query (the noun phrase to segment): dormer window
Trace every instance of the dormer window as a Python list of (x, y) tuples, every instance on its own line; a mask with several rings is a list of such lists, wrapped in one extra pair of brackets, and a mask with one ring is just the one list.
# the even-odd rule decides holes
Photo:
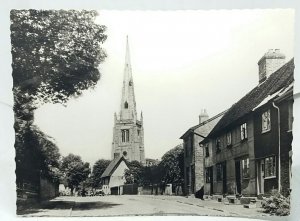
[(127, 109), (128, 109), (128, 104), (127, 100), (124, 104), (124, 108)]
[(271, 130), (271, 123), (270, 114), (270, 110), (265, 111), (262, 115), (262, 133), (267, 132)]

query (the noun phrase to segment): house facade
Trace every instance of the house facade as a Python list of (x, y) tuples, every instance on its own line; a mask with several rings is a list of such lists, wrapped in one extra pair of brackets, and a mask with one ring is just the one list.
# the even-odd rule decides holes
[(179, 139), (183, 139), (184, 155), (184, 188), (183, 192), (187, 195), (195, 194), (203, 188), (204, 182), (203, 171), (204, 173), (203, 160), (204, 156), (203, 155), (203, 151), (199, 144), (209, 133), (220, 119), (224, 113), (224, 112), (217, 115), (211, 118), (210, 119), (208, 115), (204, 109), (199, 116), (199, 124), (195, 126), (188, 129)]
[(254, 141), (254, 129), (253, 116), (251, 115), (241, 119), (233, 124), (228, 128), (226, 130), (215, 135), (215, 137), (207, 142), (202, 143), (203, 150), (205, 156), (204, 161), (205, 173), (204, 171), (205, 183), (204, 193), (208, 195), (213, 194), (233, 194), (254, 195), (256, 191), (255, 188), (255, 173), (251, 173), (255, 170)]
[(125, 171), (129, 169), (123, 156), (114, 159), (108, 166), (101, 176), (103, 187), (103, 189), (104, 193), (108, 195), (108, 194), (121, 195), (123, 194), (123, 185), (124, 185), (126, 181), (125, 176)]
[(267, 194), (276, 189), (287, 195), (290, 189), (290, 179), (292, 147), (291, 146), (292, 139), (293, 103), (293, 84), (294, 64), (293, 59), (285, 64), (285, 56), (278, 49), (269, 51), (258, 61), (259, 69), (259, 84), (243, 97), (228, 110), (205, 139), (201, 143), (205, 155), (204, 162), (204, 174), (205, 180), (204, 193), (208, 195), (215, 194), (233, 194), (247, 196), (256, 196), (262, 194)]
[(291, 170), (292, 156), (292, 140), (293, 104), (293, 96), (292, 83), (283, 91), (281, 91), (275, 99), (271, 99), (261, 106), (256, 109), (255, 114), (255, 149), (257, 178), (257, 194), (268, 194), (274, 189), (279, 189), (284, 195), (288, 195), (290, 191)]

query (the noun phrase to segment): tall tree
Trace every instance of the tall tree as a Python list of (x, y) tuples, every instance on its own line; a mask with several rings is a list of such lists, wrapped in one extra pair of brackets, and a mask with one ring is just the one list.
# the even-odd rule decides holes
[[(42, 151), (43, 148), (39, 142), (34, 143), (38, 146), (27, 145), (25, 141), (29, 142), (34, 139), (34, 133), (39, 133), (37, 127), (34, 131), (31, 131), (34, 119), (34, 110), (40, 105), (45, 102), (58, 103), (64, 103), (71, 97), (79, 96), (83, 90), (94, 87), (100, 78), (99, 65), (106, 57), (105, 51), (101, 47), (107, 37), (104, 33), (106, 27), (95, 23), (97, 11), (51, 10), (11, 10), (11, 45), (13, 76), (13, 81), (14, 101), (16, 142), (15, 143), (17, 164), (16, 172), (19, 182), (22, 183), (22, 180), (33, 180), (32, 175), (29, 171), (37, 171), (44, 170), (39, 163), (35, 164), (32, 158), (37, 154), (37, 150)], [(39, 179), (37, 174), (34, 179)], [(27, 173), (23, 172), (27, 168)]]
[(88, 177), (91, 171), (89, 164), (90, 163), (84, 162), (82, 161), (81, 157), (73, 154), (69, 154), (69, 155), (63, 158), (62, 160), (61, 169), (63, 172), (66, 179), (67, 183), (73, 193), (73, 189), (78, 187), (81, 182), (85, 181)]
[(98, 161), (97, 160), (93, 166), (92, 175), (91, 174), (92, 180), (91, 178), (92, 187), (95, 188), (100, 187), (101, 185), (101, 176), (111, 161), (110, 160), (100, 159)]
[(130, 184), (132, 183), (136, 183), (139, 185), (149, 184), (151, 181), (151, 172), (150, 168), (143, 166), (140, 162), (136, 161), (127, 162), (127, 164), (129, 169), (125, 170), (125, 175), (126, 183)]
[(163, 168), (164, 172), (163, 173), (163, 178), (165, 182), (170, 183), (183, 183), (184, 177), (184, 153), (183, 146), (181, 145), (177, 145), (177, 146), (170, 150), (164, 154), (160, 163), (160, 164)]

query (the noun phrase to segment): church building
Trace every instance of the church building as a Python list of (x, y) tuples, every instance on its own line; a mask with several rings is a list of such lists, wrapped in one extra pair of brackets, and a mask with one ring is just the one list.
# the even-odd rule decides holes
[(114, 119), (113, 137), (112, 148), (112, 159), (122, 156), (128, 161), (137, 161), (145, 165), (144, 139), (143, 117), (141, 112), (140, 119), (137, 118), (136, 104), (134, 92), (134, 85), (132, 75), (132, 70), (131, 66), (129, 50), (128, 38), (127, 36), (126, 54), (125, 58), (124, 77), (123, 82), (121, 103), (119, 116), (115, 112)]

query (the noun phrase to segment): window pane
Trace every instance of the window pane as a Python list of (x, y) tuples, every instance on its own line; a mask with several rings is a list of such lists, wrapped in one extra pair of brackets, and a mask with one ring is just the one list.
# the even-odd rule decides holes
[(276, 158), (274, 157), (269, 157), (265, 159), (265, 177), (269, 177), (276, 176)]

